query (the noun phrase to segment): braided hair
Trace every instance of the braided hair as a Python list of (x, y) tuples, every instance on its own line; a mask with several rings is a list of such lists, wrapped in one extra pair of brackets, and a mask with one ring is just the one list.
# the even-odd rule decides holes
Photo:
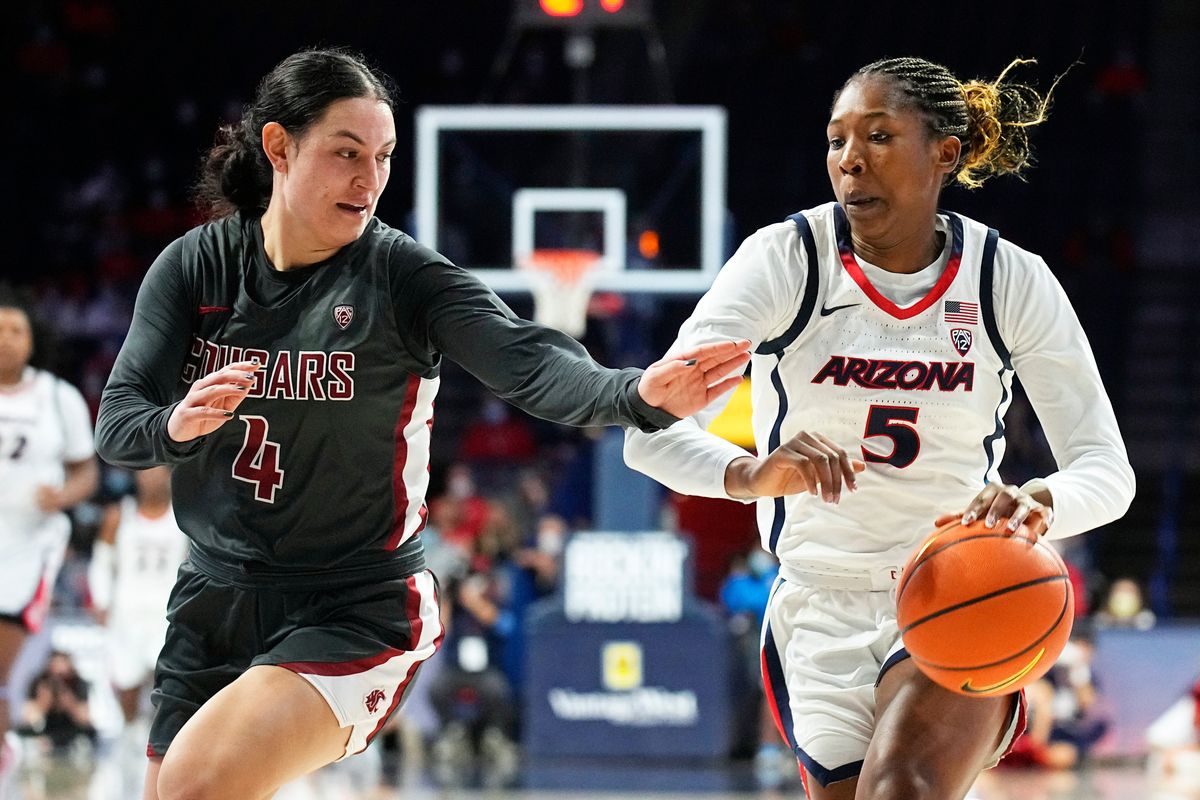
[(1004, 80), (1013, 67), (1036, 62), (1032, 59), (1015, 59), (992, 81), (960, 81), (944, 66), (916, 57), (881, 59), (863, 67), (853, 74), (842, 88), (867, 76), (887, 76), (897, 82), (904, 101), (924, 115), (932, 133), (939, 136), (957, 136), (963, 144), (958, 164), (947, 178), (969, 188), (978, 188), (989, 176), (1010, 174), (1018, 176), (1033, 161), (1027, 129), (1044, 121), (1057, 79), (1044, 97), (1035, 89), (1025, 84)]
[(387, 75), (374, 69), (358, 54), (341, 48), (306, 49), (290, 56), (273, 68), (258, 85), (254, 101), (246, 107), (240, 122), (219, 128), (214, 146), (208, 151), (201, 165), (201, 175), (194, 193), (197, 204), (213, 218), (220, 218), (238, 211), (260, 215), (266, 208), (272, 192), (272, 168), (262, 148), (261, 133), (264, 125), (273, 121), (279, 123), (294, 137), (299, 138), (320, 119), (331, 104), (341, 99), (365, 97), (376, 99), (393, 108), (393, 84)]

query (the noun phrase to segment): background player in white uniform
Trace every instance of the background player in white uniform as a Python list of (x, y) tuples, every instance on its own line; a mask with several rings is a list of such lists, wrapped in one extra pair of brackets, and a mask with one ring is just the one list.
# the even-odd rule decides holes
[[(1027, 127), (1042, 121), (1045, 104), (1035, 90), (1004, 81), (961, 83), (942, 66), (906, 57), (876, 62), (855, 73), (837, 94), (828, 126), (827, 167), (837, 201), (760, 230), (743, 243), (681, 330), (676, 348), (714, 339), (751, 339), (754, 416), (758, 458), (703, 432), (713, 408), (659, 433), (628, 433), (626, 461), (678, 491), (715, 497), (757, 498), (763, 543), (782, 563), (763, 629), (764, 680), (778, 725), (802, 764), (812, 797), (823, 800), (858, 797), (944, 800), (963, 797), (979, 772), (1002, 755), (1020, 722), (1017, 697), (961, 697), (930, 682), (905, 655), (895, 621), (894, 587), (898, 566), (944, 512), (1057, 537), (1083, 532), (1123, 515), (1134, 493), (1132, 471), (1090, 349), (1069, 301), (1043, 261), (969, 219), (937, 210), (941, 188), (952, 178), (973, 187), (992, 174), (1016, 173), (1028, 161)], [(1060, 471), (1020, 487), (1003, 484), (997, 469), (1004, 452), (1003, 423), (1014, 371), (1020, 376), (1049, 440)]]
[(138, 774), (126, 783), (128, 797), (140, 792), (145, 765), (146, 726), (136, 725), (142, 692), (148, 687), (167, 629), (166, 611), (168, 598), (187, 550), (187, 537), (178, 527), (171, 503), (170, 469), (162, 466), (135, 472), (136, 496), (126, 497), (106, 510), (89, 565), (88, 579), (94, 614), (107, 629), (108, 661), (111, 680), (116, 690), (126, 725), (117, 752), (119, 762), (133, 765)]
[(69, 521), (63, 511), (88, 498), (97, 487), (98, 469), (94, 454), (90, 413), (79, 391), (50, 373), (29, 366), (35, 344), (30, 315), (14, 296), (0, 296), (0, 792), (15, 760), (14, 745), (6, 736), (9, 726), (9, 672), (27, 636), (41, 628), (69, 534)]

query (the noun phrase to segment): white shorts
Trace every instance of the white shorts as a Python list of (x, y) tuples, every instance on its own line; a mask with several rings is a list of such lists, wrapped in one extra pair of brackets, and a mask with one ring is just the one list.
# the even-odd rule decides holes
[[(762, 629), (762, 666), (765, 692), (781, 733), (792, 748), (804, 770), (823, 786), (859, 775), (874, 731), (877, 684), (887, 670), (907, 657), (897, 626), (894, 591), (832, 588), (794, 583), (779, 577), (772, 591)], [(1022, 726), (1022, 703), (1016, 701), (1006, 734), (989, 766), (993, 766), (1005, 754)]]
[(38, 631), (44, 622), (48, 611), (51, 591), (62, 564), (70, 531), (70, 524), (65, 515), (59, 515), (46, 521), (36, 530), (21, 538), (6, 537), (0, 541), (0, 615), (21, 621), (30, 633)]
[(141, 686), (152, 678), (155, 666), (165, 640), (167, 622), (164, 613), (151, 611), (135, 619), (132, 613), (127, 612), (109, 618), (107, 626), (107, 655), (111, 681), (114, 687), (123, 691)]
[(292, 670), (312, 684), (327, 702), (342, 728), (352, 728), (341, 760), (364, 751), (407, 695), (418, 668), (437, 651), (444, 634), (433, 574), (426, 570), (409, 577), (408, 617), (414, 631), (415, 644), (411, 650), (390, 650), (371, 657), (345, 662), (319, 663), (285, 663), (280, 665)]

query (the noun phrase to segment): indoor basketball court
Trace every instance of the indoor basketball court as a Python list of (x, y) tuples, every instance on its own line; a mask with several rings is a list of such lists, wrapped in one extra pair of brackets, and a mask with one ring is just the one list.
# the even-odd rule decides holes
[[(857, 778), (876, 732), (910, 742), (875, 715), (889, 671), (962, 704), (1004, 701), (998, 767), (983, 772), (963, 800), (1200, 800), (1200, 401), (1197, 156), (1200, 4), (1023, 0), (987, 5), (821, 4), (797, 0), (492, 0), (486, 2), (310, 4), (274, 0), (150, 5), (119, 0), (28, 0), (11, 8), (14, 153), (11, 251), (0, 276), (0, 585), (34, 562), (30, 518), (69, 526), (56, 581), (0, 613), (0, 712), (0, 800), (140, 799), (155, 718), (152, 662), (141, 684), (117, 687), (110, 582), (158, 570), (177, 588), (145, 617), (160, 624), (192, 569), (215, 581), (283, 597), (295, 570), (333, 597), (353, 550), (368, 507), (386, 517), (385, 559), (423, 558), (438, 588), (381, 615), (409, 644), (354, 633), (326, 651), (254, 663), (303, 677), (365, 749), (278, 789), (278, 800), (803, 800), (808, 780)], [(306, 258), (273, 263), (273, 195), (210, 223), (212, 197), (196, 194), (200, 163), (220, 126), (239, 125), (272, 67), (303, 48), (345, 46), (394, 81), (368, 105), (387, 138), (376, 154), (353, 124), (331, 134), (337, 150), (307, 150), (307, 117), (295, 153), (321, 152), (355, 181), (334, 203), (338, 224), (367, 226), (334, 245), (304, 238)], [(244, 359), (276, 358), (206, 432), (164, 444), (149, 421), (143, 450), (98, 462), (90, 494), (54, 507), (39, 475), (67, 486), (79, 463), (55, 450), (46, 469), (28, 463), (33, 422), (67, 428), (59, 401), (19, 404), (32, 374), (58, 376), (100, 430), (124, 356), (171, 324), (188, 329), (138, 368), (146, 373), (187, 351), (156, 399), (181, 407), (201, 380)], [(627, 421), (584, 428), (548, 420), (544, 363), (645, 369), (661, 360), (682, 370), (680, 330), (700, 342), (755, 331), (746, 365), (697, 388), (700, 397), (742, 374), (741, 385), (662, 431), (630, 372), (619, 397), (593, 380), (573, 419)], [(220, 486), (200, 504), (191, 484), (173, 495), (196, 555), (181, 566), (159, 543), (114, 551), (121, 508), (142, 514), (134, 470), (114, 465), (215, 458), (232, 457), (191, 479)], [(189, 249), (180, 269), (220, 262), (237, 280), (199, 284), (178, 315), (147, 313), (151, 269), (190, 229), (233, 219), (250, 233), (235, 246)], [(268, 146), (269, 122), (250, 131), (252, 158), (222, 162), (222, 192), (253, 162), (257, 190), (297, 173)], [(342, 273), (383, 224), (398, 231), (370, 273)], [(791, 450), (789, 488), (762, 489), (767, 458)], [(206, 536), (229, 542), (229, 572), (208, 576)], [(31, 344), (18, 365), (7, 313), (26, 316)], [(994, 489), (1000, 522), (960, 514)], [(299, 420), (284, 441), (267, 439), (271, 413)], [(912, 713), (903, 721), (945, 734), (948, 716)], [(968, 156), (1004, 150), (985, 173), (965, 172)], [(287, 463), (289, 449), (312, 438), (308, 464)], [(896, 133), (918, 118), (921, 147)], [(259, 618), (228, 641), (257, 641)], [(507, 314), (554, 329), (546, 340)], [(367, 361), (377, 344), (401, 364)], [(1080, 533), (1056, 539), (1055, 516)], [(384, 397), (389, 416), (360, 411)], [(334, 521), (306, 540), (319, 513)]]

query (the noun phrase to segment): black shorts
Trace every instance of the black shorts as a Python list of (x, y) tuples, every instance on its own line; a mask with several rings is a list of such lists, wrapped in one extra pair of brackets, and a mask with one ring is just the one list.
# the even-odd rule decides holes
[(193, 563), (184, 562), (168, 604), (169, 629), (155, 670), (154, 709), (147, 754), (162, 757), (183, 725), (210, 698), (253, 665), (275, 665), (287, 668), (309, 681), (327, 701), (342, 727), (353, 727), (344, 756), (361, 752), (401, 703), (419, 666), (437, 650), (442, 638), (435, 579), (429, 571), (350, 587), (293, 590), (235, 585), (200, 572)]

